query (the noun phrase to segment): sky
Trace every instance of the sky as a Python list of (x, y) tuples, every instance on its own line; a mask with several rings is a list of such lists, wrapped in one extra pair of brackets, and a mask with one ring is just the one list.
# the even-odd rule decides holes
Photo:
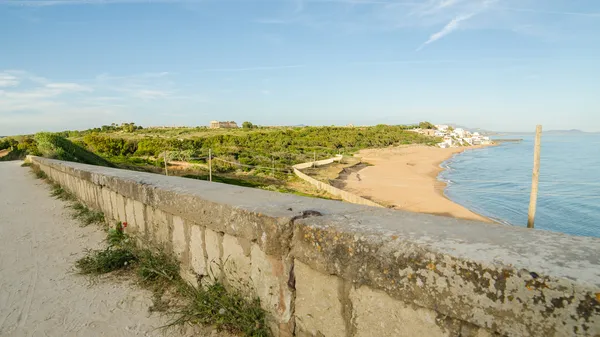
[(0, 0), (0, 135), (89, 128), (111, 123), (132, 122), (145, 126), (207, 125), (212, 120), (250, 121), (260, 125), (345, 125), (404, 124), (426, 120), (435, 123), (451, 123), (499, 131), (533, 131), (538, 123), (546, 129), (577, 129), (600, 132), (600, 0), (587, 0)]

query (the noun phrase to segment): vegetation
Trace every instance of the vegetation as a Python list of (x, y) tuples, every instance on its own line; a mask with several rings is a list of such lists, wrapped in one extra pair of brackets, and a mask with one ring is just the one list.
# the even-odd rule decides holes
[(206, 157), (210, 148), (216, 157), (230, 157), (241, 164), (270, 167), (274, 158), (278, 168), (312, 160), (314, 152), (318, 152), (320, 156), (330, 156), (343, 152), (350, 153), (364, 148), (383, 147), (395, 145), (418, 143), (425, 144), (435, 144), (435, 139), (412, 132), (407, 131), (410, 127), (381, 125), (374, 127), (357, 128), (331, 127), (281, 128), (263, 129), (243, 129), (214, 134), (210, 130), (202, 136), (186, 138), (171, 138), (143, 135), (125, 138), (117, 134), (103, 133), (91, 133), (83, 137), (82, 141), (88, 149), (103, 155), (118, 156), (147, 156), (158, 157), (166, 151), (178, 153), (186, 151), (187, 157)]
[(429, 122), (422, 122), (419, 124), (419, 128), (424, 129), (436, 129), (435, 125)]
[(6, 155), (2, 157), (0, 157), (0, 161), (7, 161), (22, 160), (26, 158), (27, 152), (23, 150), (16, 149), (11, 151)]
[[(114, 166), (125, 169), (158, 173), (165, 173), (165, 156), (168, 163), (169, 175), (183, 176), (191, 178), (202, 179), (208, 175), (208, 157), (210, 149), (212, 156), (211, 168), (216, 181), (224, 183), (304, 195), (331, 197), (317, 192), (306, 183), (293, 181), (292, 165), (317, 159), (328, 158), (338, 154), (350, 155), (361, 149), (383, 147), (406, 144), (435, 144), (440, 140), (408, 130), (419, 127), (415, 125), (399, 126), (380, 125), (372, 127), (261, 127), (245, 121), (240, 129), (209, 129), (204, 127), (188, 128), (143, 128), (131, 123), (105, 125), (101, 127), (82, 131), (67, 131), (56, 133), (39, 133), (34, 136), (13, 137), (18, 141), (18, 148), (2, 159), (6, 160), (32, 154), (69, 161), (106, 166)], [(432, 128), (432, 123), (422, 122), (421, 127)]]
[(18, 146), (18, 141), (14, 140), (16, 139), (8, 138), (2, 138), (4, 139), (0, 139), (0, 150), (3, 150), (16, 147)]
[(75, 202), (70, 206), (73, 211), (72, 217), (80, 221), (82, 226), (87, 226), (91, 224), (101, 224), (105, 221), (103, 213), (98, 211), (92, 210), (88, 208), (80, 202)]
[(63, 189), (60, 185), (55, 183), (51, 183), (51, 196), (60, 200), (69, 201), (75, 201), (76, 199), (74, 195), (67, 191)]
[(76, 266), (82, 274), (103, 274), (127, 267), (128, 264), (136, 259), (130, 250), (121, 248), (114, 248), (110, 246), (103, 250), (90, 250), (86, 256), (76, 261)]
[(40, 169), (40, 168), (36, 166), (33, 166), (31, 167), (32, 171), (36, 177), (36, 178), (40, 179), (44, 179), (44, 180), (48, 179), (48, 177), (45, 172)]
[(254, 125), (253, 124), (253, 123), (246, 121), (242, 123), (242, 128), (245, 129), (252, 129), (258, 127)]
[[(118, 222), (114, 229), (110, 230), (107, 236), (108, 245), (105, 249), (97, 250), (88, 250), (84, 257), (76, 261), (76, 266), (80, 273), (87, 275), (100, 275), (119, 270), (134, 271), (143, 286), (148, 287), (154, 291), (154, 302), (152, 310), (168, 311), (176, 316), (168, 326), (184, 324), (198, 324), (216, 325), (218, 329), (241, 333), (245, 336), (254, 337), (267, 337), (271, 335), (266, 322), (266, 312), (262, 309), (258, 298), (249, 300), (235, 289), (226, 289), (223, 284), (215, 280), (205, 286), (196, 288), (184, 282), (179, 275), (179, 266), (176, 260), (171, 256), (162, 251), (157, 251), (138, 247), (123, 231), (122, 225)], [(172, 305), (163, 298), (168, 291), (173, 291), (178, 298), (178, 304)]]
[(172, 324), (198, 323), (203, 324), (216, 324), (218, 328), (241, 333), (245, 336), (260, 337), (271, 336), (267, 323), (265, 311), (261, 308), (259, 299), (248, 300), (239, 292), (235, 290), (228, 290), (219, 282), (215, 282), (204, 287), (195, 288), (191, 287), (186, 289), (186, 297), (190, 299), (189, 304), (178, 313), (178, 317)]
[(43, 132), (35, 135), (34, 138), (37, 144), (38, 151), (45, 157), (68, 161), (79, 162), (94, 165), (114, 167), (114, 165), (107, 160), (62, 137), (57, 134)]
[(38, 166), (26, 165), (31, 167), (32, 172), (36, 175), (37, 178), (46, 180), (50, 184), (51, 190), (50, 195), (57, 199), (70, 202), (69, 206), (67, 206), (73, 210), (72, 217), (75, 219), (79, 220), (82, 226), (87, 226), (95, 223), (100, 224), (104, 223), (104, 213), (90, 209), (83, 204), (77, 201), (77, 197), (63, 188), (58, 184), (51, 181), (47, 175)]

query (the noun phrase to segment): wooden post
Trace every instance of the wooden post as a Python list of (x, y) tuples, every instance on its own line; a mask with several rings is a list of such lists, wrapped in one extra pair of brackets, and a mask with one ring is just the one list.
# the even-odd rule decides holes
[(164, 154), (165, 171), (166, 176), (168, 176), (168, 164), (167, 155), (167, 151), (165, 151)]
[(534, 152), (534, 162), (532, 180), (532, 186), (531, 190), (529, 210), (528, 215), (528, 219), (527, 228), (534, 228), (534, 223), (537, 203), (538, 189), (539, 178), (540, 160), (541, 138), (542, 130), (542, 126), (538, 125), (536, 129), (535, 143)]
[(208, 160), (209, 168), (209, 181), (213, 182), (212, 181), (212, 153), (210, 148), (209, 151), (209, 162)]
[(316, 151), (314, 151), (314, 157), (313, 164), (313, 168), (316, 167)]

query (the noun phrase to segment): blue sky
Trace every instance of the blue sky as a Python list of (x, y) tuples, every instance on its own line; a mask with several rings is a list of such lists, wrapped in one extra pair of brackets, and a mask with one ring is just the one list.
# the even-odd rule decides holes
[(210, 119), (248, 121), (263, 125), (412, 123), (417, 121), (448, 122), (503, 131), (533, 131), (538, 122), (548, 129), (581, 129), (600, 132), (600, 0), (282, 0), (272, 1), (226, 0), (179, 1), (175, 0), (0, 0), (0, 136), (47, 130), (81, 129), (117, 122), (135, 122), (142, 125), (207, 125)]

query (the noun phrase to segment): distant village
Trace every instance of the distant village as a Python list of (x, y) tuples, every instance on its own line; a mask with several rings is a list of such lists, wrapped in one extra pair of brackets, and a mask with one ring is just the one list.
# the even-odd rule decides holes
[(434, 134), (434, 136), (443, 138), (443, 142), (439, 143), (438, 146), (442, 148), (476, 145), (488, 145), (492, 143), (492, 142), (488, 136), (482, 136), (479, 132), (475, 132), (471, 133), (470, 131), (459, 128), (454, 129), (447, 125), (434, 125), (438, 129)]
[(435, 125), (435, 129), (417, 129), (413, 131), (435, 137), (439, 137), (444, 140), (438, 144), (439, 147), (444, 148), (478, 145), (486, 145), (493, 144), (489, 137), (481, 135), (479, 132), (473, 132), (460, 128), (454, 128), (448, 125)]

